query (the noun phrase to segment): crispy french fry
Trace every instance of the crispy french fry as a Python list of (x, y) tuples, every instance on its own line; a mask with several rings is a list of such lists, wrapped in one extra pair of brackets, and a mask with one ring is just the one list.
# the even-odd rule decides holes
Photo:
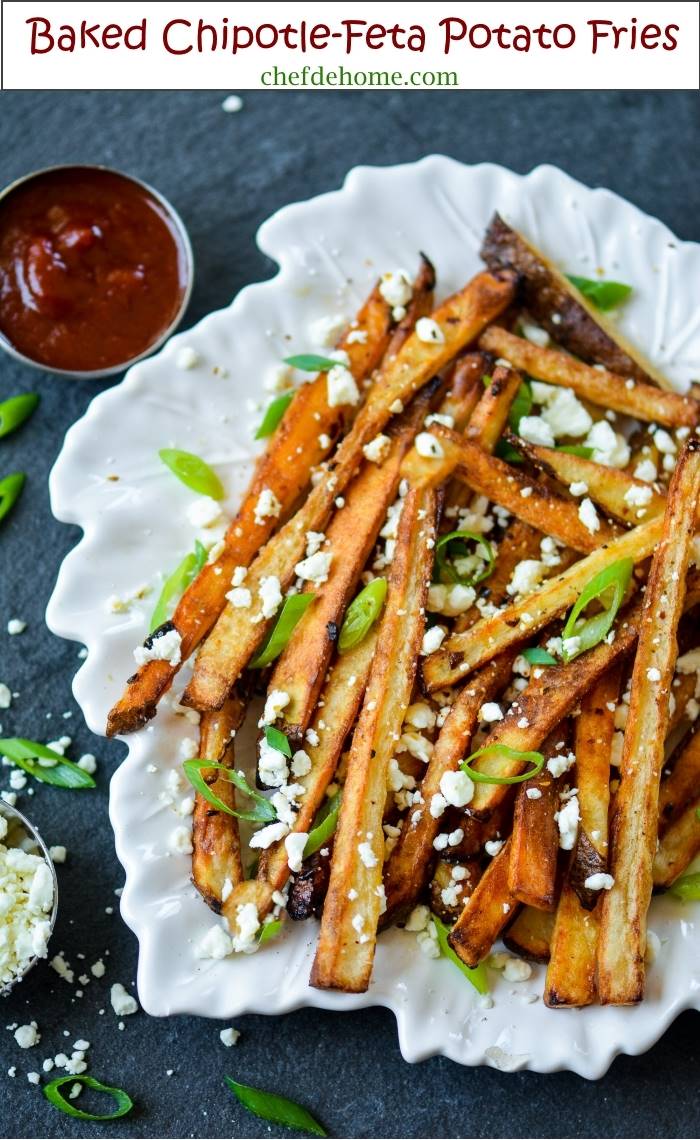
[(671, 391), (663, 391), (654, 385), (634, 380), (630, 383), (624, 376), (592, 367), (559, 350), (536, 345), (497, 326), (492, 326), (483, 333), (479, 343), (481, 348), (509, 360), (514, 367), (541, 381), (570, 388), (580, 397), (594, 404), (646, 421), (674, 427), (697, 425), (700, 420), (700, 403), (691, 397)]
[(428, 691), (445, 688), (456, 683), (484, 663), (508, 648), (528, 640), (575, 602), (583, 589), (596, 574), (619, 559), (631, 557), (637, 564), (647, 558), (657, 545), (662, 532), (663, 520), (658, 518), (626, 532), (574, 564), (557, 576), (547, 580), (531, 594), (491, 617), (483, 618), (464, 632), (451, 635), (440, 649), (426, 660), (423, 669), (423, 678)]
[(681, 875), (700, 852), (700, 796), (696, 796), (688, 805), (682, 813), (667, 829), (654, 856), (653, 869), (653, 883), (655, 888), (668, 888)]
[[(448, 390), (443, 411), (455, 418), (455, 425), (459, 431), (464, 428), (483, 393), (483, 377), (487, 371), (488, 359), (486, 355), (477, 351), (470, 351), (455, 361), (448, 379)], [(467, 407), (465, 401), (468, 395), (471, 406)], [(454, 407), (450, 405), (454, 398)]]
[(406, 308), (406, 314), (395, 327), (386, 349), (385, 356), (389, 358), (398, 353), (402, 346), (411, 334), (417, 321), (420, 317), (429, 315), (434, 307), (434, 289), (436, 281), (435, 269), (425, 254), (421, 253), (419, 257), (419, 267), (413, 282), (413, 292), (412, 297)]
[[(430, 910), (451, 926), (459, 916), (465, 901), (473, 891), (481, 876), (481, 867), (478, 860), (473, 859), (466, 862), (453, 863), (445, 860), (439, 860), (435, 868), (429, 887)], [(458, 868), (459, 880), (455, 881), (452, 873)]]
[(503, 940), (506, 947), (514, 953), (528, 960), (538, 963), (545, 963), (549, 961), (551, 940), (555, 917), (553, 913), (525, 906), (519, 912), (513, 922), (503, 934)]
[[(609, 515), (629, 526), (636, 526), (643, 520), (647, 521), (663, 514), (666, 502), (665, 496), (656, 491), (651, 485), (635, 478), (625, 471), (603, 465), (582, 457), (553, 449), (531, 444), (519, 437), (509, 436), (509, 442), (546, 474), (567, 486), (577, 483), (585, 483), (588, 496)], [(640, 498), (645, 501), (640, 505)]]
[(544, 998), (545, 1004), (551, 1008), (564, 1007), (583, 1007), (596, 1001), (596, 954), (599, 926), (598, 912), (584, 909), (576, 893), (568, 881), (563, 886), (554, 922), (549, 963), (546, 976)]
[(608, 818), (611, 750), (614, 732), (614, 711), (620, 692), (621, 666), (618, 665), (601, 676), (582, 698), (580, 715), (575, 720), (576, 785), (578, 790), (580, 820), (577, 838), (569, 869), (569, 880), (582, 906), (591, 911), (600, 897), (599, 893), (585, 888), (585, 880), (593, 874), (606, 872), (608, 864)]
[(434, 537), (435, 495), (430, 491), (409, 491), (403, 506), (384, 617), (379, 630), (377, 648), (360, 716), (353, 736), (338, 827), (336, 833), (331, 875), (311, 979), (312, 986), (361, 993), (368, 988), (374, 955), (381, 902), (384, 838), (382, 829), (389, 763), (409, 704), (424, 627), (423, 613), (432, 561), (431, 541)]
[(618, 375), (648, 383), (657, 383), (663, 388), (669, 388), (668, 380), (640, 352), (629, 344), (612, 321), (590, 304), (545, 255), (512, 228), (496, 213), (487, 230), (480, 254), (486, 264), (493, 269), (505, 266), (512, 267), (521, 275), (521, 290), (527, 308), (535, 319), (543, 325), (553, 338), (576, 356), (594, 363), (601, 363)]
[[(181, 665), (212, 628), (222, 609), (235, 567), (248, 565), (278, 525), (279, 519), (271, 515), (258, 520), (256, 510), (261, 492), (267, 487), (281, 505), (281, 516), (286, 516), (308, 483), (312, 470), (327, 454), (342, 428), (348, 408), (328, 405), (326, 373), (322, 373), (314, 380), (298, 389), (280, 425), (257, 464), (242, 502), (226, 533), (224, 548), (217, 558), (203, 568), (182, 596), (171, 621), (181, 637)], [(162, 660), (147, 661), (128, 681), (125, 692), (109, 713), (107, 736), (135, 731), (155, 715), (157, 703), (170, 686), (179, 667)], [(370, 375), (384, 355), (391, 331), (391, 312), (376, 287), (359, 313), (354, 329), (367, 332), (366, 338), (349, 340), (347, 334), (338, 345), (348, 353), (350, 369), (358, 382)]]
[[(377, 635), (373, 630), (362, 642), (336, 661), (322, 692), (323, 704), (319, 706), (313, 725), (319, 744), (304, 743), (303, 748), (311, 761), (311, 770), (303, 776), (294, 776), (295, 781), (303, 786), (304, 792), (299, 794), (300, 807), (291, 830), (295, 832), (309, 832), (329, 784), (334, 776), (345, 741), (355, 721), (364, 692), (376, 646)], [(223, 912), (230, 924), (235, 923), (238, 907), (246, 903), (255, 903), (260, 922), (273, 908), (275, 894), (283, 889), (289, 877), (288, 856), (282, 839), (261, 852), (256, 878), (240, 882), (224, 903)]]
[(659, 797), (659, 835), (664, 836), (674, 822), (697, 796), (700, 786), (700, 722), (696, 722), (696, 726), (678, 746), (668, 765), (670, 772), (661, 782)]
[(686, 577), (700, 485), (700, 439), (691, 439), (682, 452), (670, 486), (661, 540), (655, 553), (646, 590), (638, 646), (632, 678), (630, 708), (620, 768), (621, 781), (614, 808), (611, 827), (612, 845), (611, 872), (615, 883), (602, 902), (598, 964), (600, 1001), (605, 1004), (627, 1004), (640, 1001), (644, 993), (646, 933), (646, 920), (652, 886), (652, 867), (657, 841), (659, 784), (669, 712), (669, 694), (677, 654), (676, 633), (684, 602)]
[(517, 372), (499, 365), (494, 370), (492, 380), (475, 409), (465, 430), (466, 438), (477, 444), (484, 450), (491, 453), (498, 442), (507, 423), (510, 409), (523, 377)]
[[(540, 774), (520, 785), (516, 797), (511, 840), (508, 879), (510, 891), (518, 901), (536, 909), (550, 911), (555, 910), (557, 869), (559, 849), (559, 832), (554, 816), (559, 804), (557, 781), (545, 766)], [(547, 759), (558, 754), (555, 746), (561, 734), (557, 733), (557, 740), (551, 738), (543, 751)], [(541, 794), (536, 798), (530, 798), (527, 791), (537, 791)]]
[(333, 845), (332, 840), (328, 846), (316, 852), (304, 860), (301, 871), (295, 875), (290, 886), (287, 904), (287, 912), (293, 921), (302, 921), (314, 916), (321, 917), (329, 882)]
[(334, 515), (326, 531), (326, 541), (334, 555), (327, 580), (318, 587), (310, 585), (309, 592), (315, 593), (315, 599), (298, 624), (273, 670), (268, 689), (286, 692), (290, 699), (284, 711), (283, 731), (299, 745), (308, 725), (333, 653), (344, 613), (386, 518), (388, 508), (397, 495), (402, 458), (429, 410), (429, 394), (424, 388), (391, 430), (392, 441), (390, 453), (381, 464), (367, 463), (349, 486), (344, 507)]
[[(328, 476), (317, 483), (298, 512), (267, 544), (249, 568), (246, 584), (254, 596), (258, 595), (263, 578), (277, 578), (281, 588), (285, 590), (294, 575), (294, 566), (303, 557), (306, 531), (324, 529), (336, 499), (344, 491), (362, 459), (362, 450), (385, 426), (397, 402), (404, 404), (506, 307), (514, 294), (513, 276), (506, 274), (500, 280), (488, 274), (481, 274), (435, 310), (433, 317), (443, 331), (444, 341), (438, 344), (422, 342), (416, 333), (411, 334), (395, 357), (387, 363), (370, 390), (367, 401), (360, 411), (351, 430), (341, 443), (328, 467)], [(193, 676), (183, 696), (183, 702), (199, 709), (219, 707), (231, 687), (265, 636), (266, 622), (255, 622), (255, 605), (249, 610), (237, 609), (228, 603), (198, 655)]]
[(454, 951), (465, 964), (474, 968), (486, 957), (503, 929), (514, 916), (519, 905), (509, 888), (508, 877), (510, 854), (510, 839), (491, 862), (467, 902), (451, 932), (448, 940)]
[[(193, 818), (193, 833), (192, 878), (194, 884), (209, 906), (217, 912), (221, 911), (223, 887), (232, 888), (244, 880), (238, 819), (218, 809), (197, 792), (195, 799)], [(200, 725), (199, 757), (231, 767), (235, 764), (235, 750), (234, 737), (245, 716), (247, 700), (243, 693), (234, 693), (216, 713), (203, 716)], [(203, 769), (202, 776), (215, 795), (232, 809), (236, 807), (235, 786), (229, 780), (221, 777), (216, 769)]]
[(439, 817), (434, 817), (430, 810), (433, 797), (440, 792), (441, 781), (445, 773), (454, 771), (469, 752), (469, 743), (478, 723), (478, 712), (482, 705), (496, 696), (509, 680), (514, 655), (506, 655), (491, 663), (463, 689), (451, 709), (438, 737), (420, 787), (423, 804), (420, 811), (410, 811), (404, 820), (399, 838), (387, 861), (384, 877), (387, 909), (382, 924), (388, 923), (405, 914), (417, 901), (427, 881), (434, 852), (433, 842), (441, 828)]

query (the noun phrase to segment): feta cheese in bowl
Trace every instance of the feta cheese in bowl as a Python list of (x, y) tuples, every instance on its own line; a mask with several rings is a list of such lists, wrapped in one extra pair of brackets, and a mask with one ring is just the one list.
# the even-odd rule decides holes
[(0, 805), (0, 994), (7, 993), (31, 968), (39, 958), (47, 956), (48, 942), (54, 927), (58, 898), (56, 873), (47, 848), (36, 830), (20, 812), (3, 801)]

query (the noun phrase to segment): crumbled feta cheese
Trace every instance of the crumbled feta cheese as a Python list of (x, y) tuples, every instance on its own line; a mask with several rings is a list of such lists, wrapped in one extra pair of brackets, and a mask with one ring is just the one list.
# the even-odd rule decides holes
[(528, 799), (534, 800), (542, 798), (542, 793), (540, 789), (535, 787), (527, 789), (525, 794)]
[(586, 878), (584, 882), (584, 888), (595, 891), (604, 890), (611, 890), (614, 884), (614, 879), (612, 875), (605, 873), (594, 873)]
[(323, 316), (311, 322), (309, 332), (311, 343), (317, 346), (328, 347), (334, 346), (348, 323), (347, 318), (340, 313)]
[(612, 429), (606, 420), (601, 420), (593, 424), (585, 441), (585, 446), (594, 449), (592, 458), (595, 462), (618, 468), (624, 468), (630, 460), (630, 449), (624, 437)]
[(590, 498), (584, 498), (581, 503), (578, 510), (578, 517), (588, 531), (592, 534), (596, 533), (600, 528), (600, 520), (595, 507)]
[(447, 803), (454, 807), (461, 808), (471, 802), (474, 794), (474, 784), (468, 774), (462, 771), (445, 771), (440, 780), (440, 790)]
[(200, 360), (199, 356), (191, 346), (183, 345), (178, 350), (175, 357), (175, 363), (177, 368), (183, 370), (191, 370), (199, 364)]
[(519, 420), (518, 433), (523, 439), (536, 445), (551, 447), (555, 446), (555, 440), (549, 425), (544, 419), (538, 416), (524, 416)]
[(441, 459), (444, 455), (444, 451), (438, 439), (429, 432), (421, 432), (416, 436), (415, 443), (415, 448), (417, 452), (421, 457), (431, 459)]
[(11, 691), (7, 685), (3, 683), (0, 683), (0, 709), (8, 709), (11, 705)]
[(387, 456), (391, 447), (391, 439), (386, 435), (381, 433), (376, 436), (367, 444), (363, 448), (363, 454), (368, 461), (381, 464)]
[(287, 854), (288, 865), (290, 872), (297, 873), (301, 871), (304, 851), (308, 837), (308, 833), (304, 832), (293, 832), (285, 837), (285, 847)]
[(139, 1008), (138, 1003), (134, 997), (126, 991), (125, 987), (120, 983), (115, 983), (111, 986), (110, 995), (110, 1001), (115, 1014), (120, 1017), (131, 1015), (137, 1012)]
[(223, 927), (217, 924), (212, 926), (200, 940), (195, 947), (195, 956), (200, 959), (222, 960), (233, 953), (233, 945), (230, 937)]
[(210, 527), (219, 521), (222, 516), (222, 512), (220, 504), (209, 496), (202, 496), (194, 501), (187, 509), (186, 514), (189, 522), (194, 526), (200, 528), (205, 528)]
[(433, 344), (445, 344), (445, 336), (439, 324), (434, 320), (428, 317), (421, 317), (416, 321), (415, 331), (418, 339), (424, 343)]
[(378, 861), (369, 841), (364, 841), (358, 845), (358, 852), (361, 861), (366, 868), (370, 869), (376, 866)]
[(636, 466), (633, 473), (636, 478), (648, 483), (653, 483), (657, 477), (657, 470), (653, 461), (649, 458), (645, 458)]
[(655, 667), (651, 667), (647, 669), (646, 674), (647, 679), (651, 682), (657, 682), (661, 680), (661, 673), (659, 669)]
[(653, 435), (654, 445), (660, 453), (667, 455), (676, 455), (676, 445), (670, 434), (664, 429), (657, 429)]
[(249, 846), (253, 849), (267, 849), (272, 843), (276, 843), (287, 835), (289, 831), (288, 825), (280, 820), (269, 824), (254, 833), (249, 842)]
[(573, 635), (573, 636), (561, 639), (561, 653), (568, 658), (571, 658), (578, 654), (581, 646), (581, 637), (577, 635)]
[(383, 274), (379, 286), (379, 291), (382, 297), (392, 309), (395, 320), (401, 320), (405, 314), (405, 310), (413, 295), (413, 286), (411, 278), (405, 269), (400, 268)]
[(547, 347), (550, 342), (550, 337), (546, 330), (523, 318), (521, 318), (519, 323), (522, 334), (528, 341), (540, 347)]
[(27, 1049), (33, 1047), (41, 1040), (41, 1036), (37, 1029), (36, 1021), (29, 1024), (18, 1026), (14, 1033), (14, 1038), (18, 1046), (23, 1049)]
[(577, 437), (584, 436), (592, 428), (593, 420), (584, 406), (569, 388), (558, 388), (542, 412), (541, 418), (548, 426), (555, 440), (562, 437)]
[(415, 933), (425, 930), (430, 919), (430, 912), (427, 906), (420, 904), (413, 909), (407, 918), (404, 929), (408, 932)]
[(358, 405), (360, 398), (360, 393), (352, 372), (342, 364), (337, 364), (327, 372), (327, 400), (329, 408), (347, 405)]
[(431, 798), (429, 807), (429, 811), (432, 818), (437, 819), (441, 817), (447, 807), (447, 799), (440, 793), (434, 793)]
[(237, 908), (235, 923), (235, 927), (232, 931), (232, 943), (234, 952), (251, 953), (257, 949), (256, 938), (260, 925), (257, 908), (254, 903), (244, 903)]
[(573, 767), (576, 761), (575, 753), (571, 752), (565, 755), (563, 751), (549, 758), (546, 765), (547, 769), (554, 778), (558, 778)]
[(700, 648), (690, 651), (678, 657), (676, 663), (676, 671), (683, 674), (690, 674), (700, 672)]
[(247, 609), (251, 607), (252, 603), (252, 595), (250, 590), (245, 587), (239, 586), (231, 589), (225, 596), (234, 608), (239, 609)]
[(273, 689), (268, 693), (265, 704), (263, 713), (258, 726), (270, 725), (281, 716), (283, 711), (289, 704), (291, 699), (289, 694), (284, 690)]
[[(0, 814), (0, 989), (12, 981), (24, 971), (34, 957), (46, 957), (50, 926), (49, 916), (54, 902), (53, 878), (49, 866), (42, 857), (17, 847), (6, 847), (3, 842), (7, 834), (6, 818)], [(5, 799), (14, 793), (5, 793)]]
[(470, 586), (466, 586), (458, 583), (453, 585), (435, 584), (430, 585), (428, 593), (428, 611), (435, 613), (439, 613), (445, 616), (457, 616), (467, 611), (474, 603), (476, 599), (476, 591)]
[(446, 635), (446, 631), (439, 626), (434, 626), (425, 632), (422, 640), (421, 651), (421, 655), (427, 656), (437, 651), (440, 647)]
[(507, 586), (507, 593), (513, 597), (526, 595), (532, 592), (539, 584), (545, 574), (546, 568), (542, 561), (531, 559), (524, 559), (515, 566), (511, 580)]
[(276, 518), (281, 514), (282, 506), (273, 491), (266, 486), (260, 493), (254, 511), (254, 518), (257, 525), (264, 525), (265, 518)]
[(8, 635), (20, 635), (27, 627), (27, 623), (21, 619), (13, 618), (8, 621), (7, 628)]
[(572, 850), (576, 841), (580, 817), (578, 796), (572, 795), (555, 814), (555, 819), (558, 825), (560, 838), (559, 843), (560, 848), (564, 850)]
[(503, 713), (499, 704), (495, 702), (487, 702), (479, 709), (479, 719), (486, 723), (493, 723), (503, 719)]
[(484, 846), (486, 852), (489, 856), (494, 857), (500, 852), (504, 845), (505, 841), (498, 839), (486, 841)]
[(171, 833), (169, 843), (171, 850), (176, 853), (187, 855), (193, 852), (191, 828), (182, 825), (175, 828)]
[(426, 764), (429, 762), (433, 749), (433, 745), (429, 740), (418, 733), (406, 732), (401, 734), (399, 741), (399, 748), (408, 751), (410, 755)]
[(637, 485), (633, 485), (628, 488), (624, 495), (624, 501), (631, 506), (645, 506), (650, 502), (653, 493), (651, 487), (647, 486), (641, 487)]
[(436, 723), (436, 714), (429, 704), (422, 702), (416, 702), (407, 709), (404, 720), (408, 724), (417, 729), (429, 729), (434, 727)]
[(67, 850), (65, 846), (58, 845), (49, 847), (49, 854), (51, 859), (54, 864), (63, 864), (66, 862)]
[(139, 666), (151, 660), (166, 660), (173, 668), (181, 663), (181, 635), (176, 629), (170, 628), (160, 634), (156, 633), (147, 638), (145, 644), (134, 649), (133, 655), (136, 662)]
[(291, 765), (291, 771), (293, 776), (298, 777), (302, 777), (311, 771), (312, 763), (310, 758), (304, 750), (297, 750), (293, 755)]
[(277, 364), (267, 371), (263, 381), (263, 386), (266, 391), (277, 393), (282, 393), (289, 389), (292, 385), (292, 372), (289, 366), (282, 364)]
[(506, 980), (513, 982), (520, 982), (528, 980), (532, 974), (532, 968), (530, 964), (518, 958), (512, 957), (504, 964), (503, 971), (503, 975)]
[(219, 1034), (219, 1037), (222, 1044), (227, 1047), (231, 1047), (236, 1044), (240, 1037), (240, 1031), (232, 1027), (228, 1027), (221, 1030)]
[(367, 343), (368, 335), (368, 330), (356, 328), (358, 329), (351, 329), (346, 338), (346, 343), (349, 345), (355, 343), (363, 344)]
[(578, 497), (587, 494), (588, 490), (588, 484), (583, 481), (577, 481), (570, 484), (569, 490), (573, 497)]
[(261, 578), (259, 592), (259, 596), (261, 603), (261, 618), (268, 619), (274, 617), (283, 600), (281, 591), (279, 578), (273, 575)]

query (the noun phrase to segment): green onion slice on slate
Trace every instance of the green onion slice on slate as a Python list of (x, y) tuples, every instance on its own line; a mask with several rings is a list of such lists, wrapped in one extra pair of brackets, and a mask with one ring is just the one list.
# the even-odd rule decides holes
[[(0, 739), (0, 753), (30, 775), (42, 782), (55, 786), (71, 789), (95, 788), (96, 782), (89, 773), (45, 745), (23, 738)], [(41, 759), (55, 762), (47, 766), (38, 763)]]
[(315, 597), (314, 593), (303, 593), (287, 597), (272, 629), (266, 641), (260, 651), (250, 664), (250, 668), (262, 668), (272, 663), (281, 653), (287, 645), (296, 626)]
[(221, 500), (226, 496), (222, 483), (214, 471), (200, 456), (181, 450), (165, 448), (158, 451), (160, 458), (184, 485), (201, 495), (208, 496), (216, 500)]
[(8, 435), (15, 430), (31, 416), (36, 409), (40, 401), (39, 395), (35, 393), (26, 393), (11, 397), (0, 403), (0, 438)]
[[(501, 744), (494, 743), (490, 745), (486, 745), (479, 749), (467, 758), (459, 767), (476, 783), (508, 785), (524, 782), (535, 776), (542, 770), (544, 763), (544, 756), (536, 751), (520, 751)], [(489, 756), (528, 763), (532, 766), (524, 772), (514, 776), (500, 776), (481, 772), (471, 767), (474, 761), (483, 756)]]
[(21, 472), (15, 472), (3, 478), (0, 482), (0, 520), (4, 519), (9, 513), (15, 504), (21, 493), (26, 479), (25, 474)]
[(471, 968), (461, 961), (448, 942), (449, 929), (434, 912), (431, 917), (435, 925), (441, 954), (456, 966), (470, 982), (481, 995), (489, 993), (489, 987), (485, 965), (481, 963), (475, 968)]
[(376, 578), (361, 590), (349, 605), (341, 628), (338, 640), (338, 649), (341, 654), (355, 647), (363, 641), (380, 615), (387, 592), (387, 581), (383, 578)]
[[(68, 1075), (56, 1078), (43, 1087), (44, 1096), (55, 1107), (64, 1113), (77, 1119), (91, 1121), (102, 1121), (114, 1119), (127, 1115), (133, 1107), (133, 1102), (127, 1093), (120, 1088), (109, 1086), (86, 1074)], [(88, 1088), (112, 1097), (115, 1103), (115, 1111), (105, 1114), (97, 1114), (88, 1112), (81, 1109), (73, 1102), (64, 1098), (61, 1090), (66, 1084), (71, 1085), (78, 1083)]]
[(596, 280), (574, 275), (567, 275), (569, 280), (593, 306), (604, 312), (614, 309), (627, 299), (632, 291), (632, 287), (626, 284), (614, 281)]
[(187, 555), (164, 583), (159, 597), (151, 617), (149, 628), (151, 633), (169, 619), (169, 605), (173, 599), (180, 597), (195, 578), (206, 562), (207, 558), (207, 550), (197, 539), (194, 552)]
[[(217, 809), (237, 818), (258, 823), (269, 823), (277, 820), (277, 814), (271, 803), (264, 797), (251, 788), (242, 774), (221, 764), (204, 759), (194, 759), (183, 762), (183, 769), (188, 780), (198, 793)], [(253, 801), (254, 805), (252, 809), (244, 811), (233, 809), (214, 793), (202, 774), (206, 769), (213, 769), (219, 773)]]
[[(619, 560), (596, 575), (584, 588), (568, 617), (562, 632), (562, 641), (575, 637), (579, 640), (576, 648), (562, 654), (564, 661), (569, 661), (600, 643), (608, 634), (623, 601), (632, 575), (634, 564), (633, 559), (628, 558)], [(580, 615), (593, 600), (599, 600), (604, 607), (601, 611), (579, 623)]]
[(283, 1096), (238, 1083), (231, 1078), (224, 1077), (230, 1090), (243, 1107), (258, 1118), (300, 1131), (308, 1132), (315, 1136), (326, 1137), (327, 1133), (317, 1120), (303, 1107)]
[(279, 396), (270, 403), (265, 412), (261, 423), (255, 434), (255, 439), (260, 439), (269, 437), (275, 431), (291, 402), (294, 394), (292, 391)]
[[(434, 581), (460, 584), (466, 586), (474, 586), (489, 577), (495, 566), (496, 557), (493, 547), (482, 535), (466, 530), (457, 530), (439, 537), (435, 549)], [(483, 569), (464, 573), (460, 572), (456, 564), (469, 557), (468, 542), (474, 542), (476, 546), (475, 554), (485, 562)]]
[(303, 858), (307, 858), (323, 847), (330, 839), (336, 830), (341, 804), (341, 793), (340, 791), (330, 798), (317, 814), (312, 830), (309, 832), (303, 854)]
[(338, 360), (314, 354), (297, 354), (284, 359), (284, 363), (289, 365), (302, 371), (313, 372), (319, 372), (328, 371), (336, 366), (341, 362)]

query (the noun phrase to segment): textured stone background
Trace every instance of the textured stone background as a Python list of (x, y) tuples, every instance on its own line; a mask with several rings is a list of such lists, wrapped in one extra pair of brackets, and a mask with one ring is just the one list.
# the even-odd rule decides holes
[[(400, 1057), (392, 1014), (378, 1009), (341, 1016), (306, 1010), (274, 1020), (253, 1016), (238, 1019), (242, 1039), (233, 1051), (220, 1046), (217, 1023), (182, 1017), (158, 1022), (139, 1012), (120, 1033), (107, 996), (110, 982), (134, 983), (137, 953), (136, 941), (121, 921), (113, 892), (122, 881), (107, 814), (108, 779), (125, 750), (90, 736), (71, 697), (70, 680), (78, 665), (77, 647), (50, 636), (42, 617), (60, 562), (79, 535), (50, 518), (46, 478), (68, 429), (102, 385), (62, 381), (28, 371), (1, 357), (0, 393), (40, 389), (43, 403), (31, 423), (0, 445), (1, 472), (24, 469), (30, 477), (23, 498), (0, 536), (0, 678), (22, 694), (3, 718), (3, 734), (47, 739), (69, 731), (78, 755), (90, 749), (99, 757), (99, 791), (84, 797), (44, 787), (19, 800), (51, 843), (66, 843), (70, 861), (60, 869), (61, 910), (52, 948), (90, 963), (109, 950), (107, 977), (86, 987), (82, 1000), (44, 964), (0, 1006), (0, 1128), (4, 1136), (99, 1136), (106, 1127), (73, 1121), (52, 1109), (25, 1074), (81, 1036), (91, 1042), (90, 1067), (95, 1076), (128, 1089), (138, 1104), (133, 1116), (109, 1128), (110, 1134), (133, 1137), (283, 1135), (245, 1115), (222, 1086), (223, 1073), (294, 1096), (316, 1111), (334, 1136), (374, 1137), (535, 1136), (692, 1136), (697, 1134), (698, 1017), (686, 1012), (646, 1057), (617, 1059), (607, 1077), (592, 1085), (572, 1075), (501, 1074), (490, 1069), (466, 1070), (440, 1058), (410, 1067)], [(255, 249), (255, 231), (265, 217), (286, 203), (337, 187), (351, 165), (405, 162), (437, 150), (468, 162), (497, 161), (523, 173), (541, 162), (555, 163), (588, 184), (608, 186), (664, 220), (681, 238), (700, 240), (697, 173), (698, 107), (695, 93), (648, 93), (246, 94), (241, 114), (223, 114), (220, 93), (57, 93), (0, 95), (0, 151), (3, 182), (43, 165), (77, 160), (110, 163), (150, 180), (175, 202), (190, 229), (199, 271), (187, 323), (224, 304), (245, 284), (270, 274), (274, 267)], [(44, 1039), (35, 1050), (20, 1051), (4, 1025), (37, 1019)], [(23, 617), (30, 625), (21, 637), (6, 636), (9, 617)], [(14, 1081), (5, 1075), (11, 1064), (19, 1068)]]

